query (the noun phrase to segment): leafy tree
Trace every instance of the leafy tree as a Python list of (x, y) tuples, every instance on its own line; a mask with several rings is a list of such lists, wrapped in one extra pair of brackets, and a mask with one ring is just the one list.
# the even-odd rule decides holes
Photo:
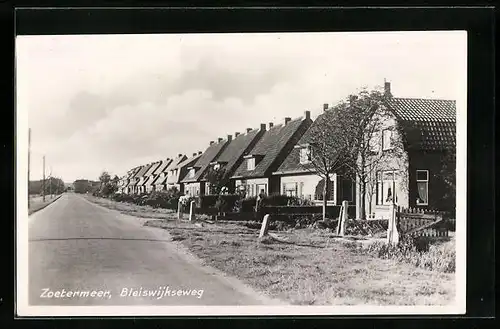
[(230, 185), (230, 181), (229, 176), (226, 169), (222, 166), (210, 166), (207, 171), (205, 177), (209, 185), (209, 194), (216, 195), (220, 195), (223, 191), (227, 190), (228, 192)]
[(99, 194), (105, 197), (107, 197), (113, 194), (118, 191), (118, 184), (119, 178), (116, 174), (112, 179), (111, 176), (107, 171), (103, 171), (99, 177), (100, 185)]

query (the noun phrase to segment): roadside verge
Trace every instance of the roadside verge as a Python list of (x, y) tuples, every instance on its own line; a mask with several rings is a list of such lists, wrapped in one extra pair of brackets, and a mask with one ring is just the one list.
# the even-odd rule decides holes
[(40, 201), (32, 200), (32, 204), (28, 210), (28, 215), (32, 215), (34, 213), (43, 209), (60, 198), (63, 195), (61, 194), (57, 196), (56, 196), (53, 198), (44, 202), (42, 201)]

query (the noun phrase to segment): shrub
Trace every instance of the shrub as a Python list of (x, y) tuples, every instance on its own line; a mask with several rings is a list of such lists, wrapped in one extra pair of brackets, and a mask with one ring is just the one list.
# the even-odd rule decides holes
[(428, 238), (415, 238), (405, 235), (396, 246), (390, 245), (383, 242), (375, 242), (367, 247), (367, 252), (375, 255), (380, 258), (406, 262), (418, 267), (434, 271), (447, 272), (455, 272), (455, 245), (452, 241), (437, 245), (430, 245)]

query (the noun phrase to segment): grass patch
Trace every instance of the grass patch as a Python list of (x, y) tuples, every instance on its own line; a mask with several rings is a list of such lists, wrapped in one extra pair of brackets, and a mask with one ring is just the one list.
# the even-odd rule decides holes
[(145, 225), (165, 228), (194, 254), (205, 263), (240, 279), (265, 294), (298, 305), (444, 305), (453, 301), (455, 294), (454, 274), (433, 271), (405, 262), (400, 262), (380, 257), (364, 250), (356, 239), (340, 238), (326, 231), (303, 229), (276, 232), (262, 238), (258, 238), (259, 230), (246, 227), (241, 224), (217, 222), (200, 227), (188, 222), (150, 220)]
[(433, 271), (451, 273), (455, 273), (456, 248), (454, 238), (446, 242), (431, 243), (423, 239), (419, 239), (404, 237), (397, 246), (391, 246), (381, 242), (371, 244), (366, 250), (369, 253), (384, 259), (393, 259), (401, 262), (405, 262), (417, 267)]
[(411, 249), (381, 251), (384, 247), (379, 243), (352, 237), (339, 238), (327, 230), (308, 228), (283, 231), (271, 228), (269, 236), (259, 239), (260, 222), (245, 226), (245, 222), (209, 221), (210, 216), (197, 215), (197, 222), (178, 221), (176, 213), (171, 210), (122, 203), (90, 196), (86, 196), (90, 201), (126, 214), (143, 218), (151, 218), (144, 225), (162, 228), (168, 230), (173, 240), (185, 246), (203, 262), (243, 281), (264, 294), (298, 305), (445, 305), (453, 302), (455, 295), (455, 277), (451, 270), (450, 260), (455, 251), (454, 242), (429, 245), (426, 252)]

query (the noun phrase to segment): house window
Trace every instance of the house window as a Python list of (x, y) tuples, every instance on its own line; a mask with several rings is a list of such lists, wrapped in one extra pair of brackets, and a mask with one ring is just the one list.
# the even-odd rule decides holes
[(392, 141), (392, 130), (388, 129), (384, 130), (383, 129), (382, 144), (382, 150), (388, 150), (393, 148)]
[(377, 172), (377, 178), (376, 201), (376, 205), (386, 205), (390, 204), (397, 203), (396, 183), (398, 172), (390, 169), (389, 171), (381, 171)]
[(309, 164), (312, 158), (312, 151), (309, 145), (300, 149), (300, 164)]
[(255, 158), (251, 158), (247, 159), (247, 170), (254, 170), (255, 168)]
[(417, 197), (416, 204), (419, 205), (428, 205), (428, 193), (429, 175), (429, 171), (427, 170), (417, 170), (416, 174), (417, 188)]
[(215, 170), (219, 170), (221, 166), (220, 165), (219, 163), (218, 163), (214, 165), (213, 168)]
[(374, 132), (371, 137), (369, 141), (369, 145), (368, 146), (370, 151), (376, 153), (380, 152), (379, 151), (379, 134), (378, 132)]
[[(323, 191), (325, 184), (325, 180), (324, 178), (320, 180), (316, 186), (315, 193), (315, 200), (322, 201), (323, 199)], [(332, 201), (334, 200), (335, 192), (335, 186), (334, 182), (330, 179), (328, 185), (327, 201)]]
[(295, 197), (299, 196), (298, 185), (297, 181), (293, 183), (287, 183), (283, 184), (283, 194), (284, 194), (290, 197)]
[(255, 195), (259, 195), (262, 191), (265, 194), (267, 194), (267, 184), (256, 184), (256, 186)]
[(189, 177), (192, 178), (195, 176), (195, 168), (191, 168), (189, 171)]

